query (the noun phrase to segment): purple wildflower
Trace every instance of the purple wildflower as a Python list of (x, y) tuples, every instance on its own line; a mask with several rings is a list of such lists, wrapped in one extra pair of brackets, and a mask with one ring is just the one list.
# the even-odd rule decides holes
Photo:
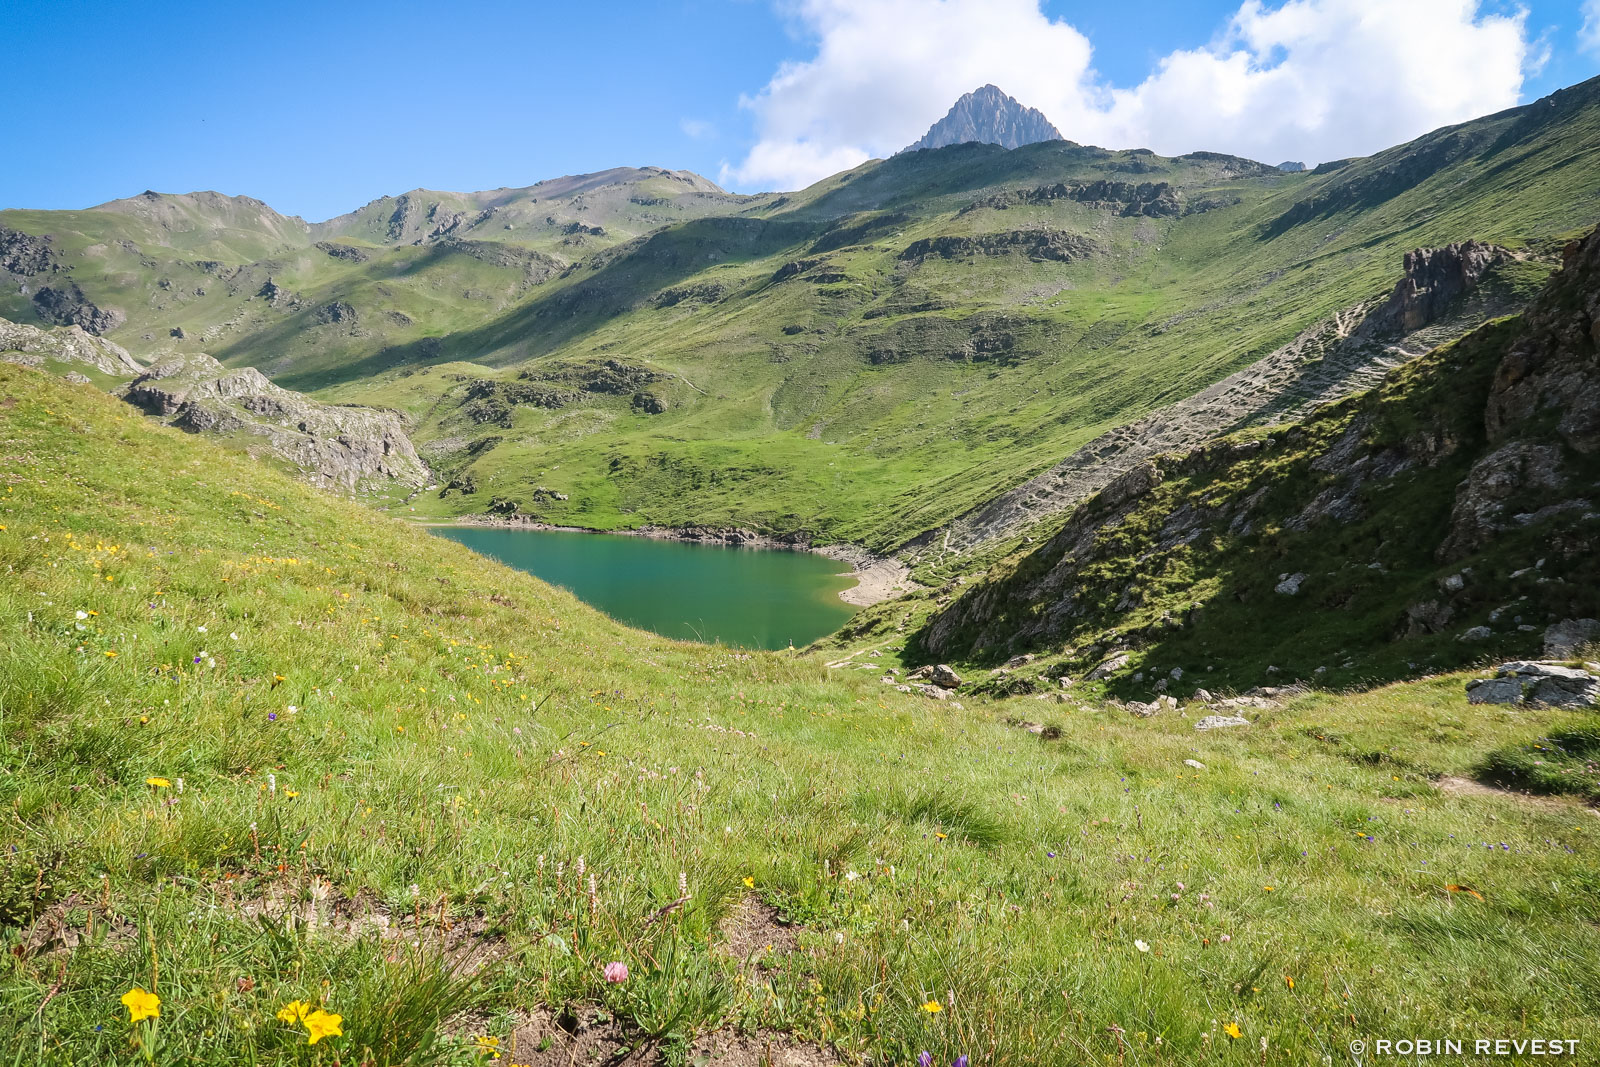
[(931, 1067), (933, 1060), (931, 1052), (924, 1050), (918, 1056), (916, 1061), (919, 1067)]
[(268, 712), (267, 718), (271, 721), (276, 721), (277, 716), (276, 712)]

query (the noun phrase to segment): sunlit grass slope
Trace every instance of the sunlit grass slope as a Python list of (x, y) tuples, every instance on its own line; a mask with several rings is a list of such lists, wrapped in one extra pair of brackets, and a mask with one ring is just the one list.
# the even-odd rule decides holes
[[(908, 1063), (925, 1048), (941, 1063), (1260, 1063), (1344, 1062), (1351, 1039), (1419, 1035), (1564, 1037), (1600, 1043), (1600, 819), (1566, 802), (1444, 795), (1432, 781), (1582, 721), (1571, 713), (1467, 707), (1458, 675), (1359, 695), (1310, 695), (1244, 729), (1196, 734), (1192, 721), (1022, 700), (964, 707), (899, 695), (869, 674), (830, 674), (814, 659), (675, 643), (622, 628), (552, 588), (135, 415), (92, 389), (0, 365), (0, 941), (0, 1030), (13, 1063), (472, 1063), (476, 1037), (508, 1039), (515, 1019), (541, 1004), (604, 1003), (669, 1062), (683, 1062), (692, 1035), (721, 1026), (780, 1029), (880, 1063)], [(798, 924), (798, 948), (750, 971), (720, 951), (716, 926), (750, 893)], [(340, 1033), (310, 1043), (289, 1002), (340, 1016)], [(135, 987), (160, 997), (160, 1016), (133, 1024), (119, 999)], [(1003, 723), (1047, 708), (1061, 733), (1046, 740)], [(602, 966), (625, 961), (629, 980), (607, 985)], [(387, 914), (390, 938), (360, 918)]]

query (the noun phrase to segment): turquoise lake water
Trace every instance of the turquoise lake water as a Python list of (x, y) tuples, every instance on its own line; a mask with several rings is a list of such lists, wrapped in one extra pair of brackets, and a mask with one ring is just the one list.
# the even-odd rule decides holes
[(433, 532), (566, 589), (589, 604), (630, 625), (672, 637), (750, 648), (775, 649), (806, 644), (840, 627), (857, 609), (839, 600), (838, 593), (854, 584), (845, 564), (808, 552), (703, 545), (630, 536), (478, 527), (438, 527)]

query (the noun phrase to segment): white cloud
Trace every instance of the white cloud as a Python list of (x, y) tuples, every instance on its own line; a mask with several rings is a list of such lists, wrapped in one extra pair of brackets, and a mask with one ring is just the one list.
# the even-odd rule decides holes
[(1578, 42), (1580, 50), (1600, 55), (1600, 0), (1585, 0), (1582, 6), (1584, 20), (1578, 34)]
[(680, 118), (679, 125), (683, 133), (693, 139), (700, 140), (715, 137), (717, 133), (716, 127), (710, 121), (688, 117)]
[(1206, 148), (1273, 162), (1285, 159), (1323, 160), (1373, 152), (1435, 128), (1515, 105), (1531, 55), (1522, 15), (1484, 14), (1475, 0), (1291, 0), (1276, 7), (1246, 0), (1211, 43), (1163, 57), (1144, 81), (1133, 87), (1109, 87), (1094, 73), (1089, 41), (1066, 21), (1049, 19), (1034, 0), (801, 0), (790, 9), (802, 30), (817, 42), (813, 59), (783, 64), (760, 93), (741, 102), (755, 113), (760, 140), (741, 163), (723, 171), (723, 180), (739, 188), (796, 188), (914, 141), (963, 93), (989, 82), (1045, 113), (1069, 139), (1117, 148), (1147, 147), (1169, 155)]

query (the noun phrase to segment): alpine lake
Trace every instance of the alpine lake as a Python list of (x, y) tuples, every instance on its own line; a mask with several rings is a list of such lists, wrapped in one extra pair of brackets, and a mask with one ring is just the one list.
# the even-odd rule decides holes
[(701, 544), (638, 536), (493, 527), (434, 527), (432, 532), (566, 589), (592, 606), (629, 625), (671, 637), (743, 648), (774, 649), (801, 647), (839, 628), (857, 609), (839, 599), (839, 593), (855, 584), (846, 564), (811, 552)]

